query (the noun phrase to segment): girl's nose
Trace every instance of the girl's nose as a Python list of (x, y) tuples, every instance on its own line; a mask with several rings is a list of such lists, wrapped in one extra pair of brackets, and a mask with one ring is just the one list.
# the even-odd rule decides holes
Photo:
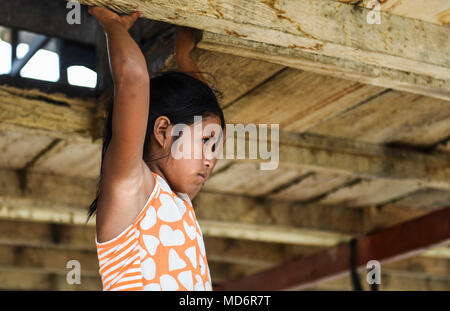
[(213, 160), (211, 159), (204, 158), (204, 162), (206, 167), (211, 168), (213, 164), (212, 163)]

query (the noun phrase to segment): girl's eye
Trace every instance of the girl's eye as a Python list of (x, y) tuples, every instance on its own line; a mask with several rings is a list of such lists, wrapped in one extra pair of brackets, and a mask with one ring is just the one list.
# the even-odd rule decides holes
[[(208, 138), (203, 138), (203, 142), (205, 143), (210, 140), (210, 137), (206, 137)], [(212, 148), (213, 153), (215, 150), (215, 143)]]

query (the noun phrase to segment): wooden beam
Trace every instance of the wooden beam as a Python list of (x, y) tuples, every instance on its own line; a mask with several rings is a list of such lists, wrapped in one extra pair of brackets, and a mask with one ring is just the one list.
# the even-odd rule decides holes
[[(387, 263), (414, 255), (432, 246), (450, 242), (450, 206), (413, 220), (359, 237), (356, 241), (356, 255), (355, 266), (362, 270), (370, 260), (376, 260), (382, 263)], [(300, 289), (313, 286), (321, 281), (338, 277), (349, 271), (350, 267), (351, 246), (349, 242), (337, 246), (318, 253), (309, 257), (291, 261), (276, 267), (244, 278), (231, 281), (223, 285), (220, 289), (227, 290), (265, 290)]]
[[(326, 169), (332, 171), (347, 173), (351, 172), (358, 176), (381, 177), (413, 181), (417, 182), (424, 186), (446, 189), (450, 189), (450, 158), (442, 155), (428, 154), (411, 150), (407, 151), (397, 147), (392, 147), (349, 140), (304, 133), (300, 134), (279, 131), (278, 137), (270, 138), (272, 133), (267, 134), (269, 141), (267, 145), (274, 145), (279, 155), (278, 163), (275, 159), (270, 159), (271, 163), (281, 166), (301, 168), (308, 168), (320, 170)], [(235, 127), (231, 127), (227, 132), (227, 137), (223, 155), (225, 159), (236, 158), (237, 143), (241, 142), (245, 146), (249, 146), (252, 141), (258, 144), (257, 137), (242, 137), (242, 131)], [(242, 159), (236, 159), (236, 161), (251, 161), (263, 164), (264, 160), (251, 158), (252, 152), (246, 149)], [(240, 130), (241, 134), (235, 135)], [(236, 135), (237, 139), (231, 139)]]
[(228, 263), (240, 265), (259, 266), (257, 267), (267, 268), (295, 258), (307, 256), (322, 250), (327, 247), (319, 246), (270, 243), (256, 241), (252, 241), (240, 239), (222, 238), (207, 236), (205, 234), (204, 238), (208, 262), (221, 263)]
[(95, 250), (76, 250), (47, 247), (0, 245), (0, 270), (15, 269), (32, 269), (38, 271), (49, 273), (66, 274), (69, 270), (67, 267), (67, 263), (72, 260), (77, 260), (80, 264), (81, 271), (81, 276), (99, 277), (99, 270), (97, 254)]
[[(10, 265), (14, 262), (16, 257), (20, 257), (19, 251), (23, 249), (29, 249), (32, 254), (49, 249), (48, 253), (61, 251), (60, 257), (67, 253), (72, 259), (87, 258), (92, 261), (91, 253), (96, 251), (94, 242), (95, 230), (94, 226), (87, 226), (47, 223), (32, 221), (0, 219), (0, 247), (12, 247), (7, 251), (0, 253), (3, 265)], [(269, 267), (296, 257), (310, 255), (325, 248), (321, 246), (299, 245), (261, 242), (217, 237), (205, 235), (204, 239), (209, 261), (249, 265), (256, 265), (262, 267)], [(54, 268), (62, 264), (56, 264), (50, 259), (42, 258), (37, 260), (42, 261), (41, 267)], [(50, 260), (53, 264), (48, 264), (46, 260)], [(26, 259), (18, 262), (26, 262)]]
[[(359, 234), (390, 225), (422, 215), (428, 211), (418, 206), (409, 210), (397, 201), (398, 207), (392, 206), (374, 207), (362, 209), (348, 208), (332, 205), (320, 205), (314, 201), (310, 203), (292, 202), (283, 200), (201, 191), (193, 201), (196, 211), (196, 216), (203, 225), (206, 235), (229, 237), (239, 236), (254, 240), (266, 239), (286, 243), (293, 242), (290, 236), (282, 232), (297, 232), (296, 244), (313, 243), (328, 245), (332, 241), (346, 239), (347, 235)], [(0, 174), (0, 184), (4, 185), (0, 190), (0, 217), (9, 219), (26, 220), (65, 224), (84, 225), (87, 217), (87, 208), (95, 197), (96, 179), (61, 175), (30, 171), (25, 174), (17, 170), (1, 169)], [(435, 208), (443, 207), (447, 201), (444, 191), (438, 191), (440, 196), (434, 204)], [(416, 202), (424, 201), (414, 192)], [(87, 226), (93, 226), (96, 218), (92, 218)], [(333, 237), (328, 234), (332, 232)]]
[(199, 220), (202, 231), (206, 236), (231, 238), (276, 243), (284, 243), (301, 245), (332, 246), (351, 240), (351, 236), (334, 232), (328, 232), (321, 230), (316, 230), (274, 225), (264, 225), (226, 222), (222, 221)]
[[(417, 256), (412, 257), (382, 265), (381, 268), (382, 272), (386, 271), (405, 272), (403, 273), (411, 272), (412, 274), (419, 275), (419, 274), (430, 277), (435, 276), (450, 276), (450, 257), (433, 257), (425, 256), (424, 253), (430, 251), (426, 251)], [(437, 247), (441, 249), (446, 247)]]
[(245, 97), (240, 98), (231, 105), (224, 109), (225, 120), (229, 123), (256, 124), (272, 123), (279, 124), (279, 130), (293, 132), (305, 132), (321, 124), (326, 123), (344, 112), (369, 101), (388, 91), (382, 88), (351, 81), (331, 77), (314, 73), (288, 68), (256, 88), (252, 89)]
[(450, 259), (450, 247), (448, 246), (442, 246), (444, 247), (439, 247), (433, 248), (422, 253), (421, 256), (435, 258), (441, 258)]
[[(425, 274), (414, 270), (396, 269), (384, 269), (381, 267), (381, 283), (379, 286), (379, 291), (416, 290), (450, 290), (450, 280), (447, 274)], [(213, 290), (218, 290), (231, 279), (241, 278), (261, 271), (261, 267), (249, 265), (236, 265), (224, 263), (214, 263), (210, 267), (213, 284), (216, 283)], [(312, 287), (301, 289), (309, 291), (312, 290), (328, 291), (332, 290), (351, 291), (353, 287), (349, 271), (338, 278), (322, 282)], [(371, 290), (366, 280), (367, 272), (362, 271), (358, 272), (363, 290), (367, 291)], [(448, 265), (448, 261), (441, 261), (440, 266), (444, 266)]]
[(410, 147), (425, 150), (429, 150), (450, 136), (450, 101), (445, 101), (420, 95), (396, 91), (389, 91), (375, 97), (354, 109), (350, 109), (332, 120), (323, 123), (309, 130), (309, 133), (327, 136), (332, 136), (378, 144), (385, 144)]
[[(13, 272), (27, 272), (25, 283), (33, 280), (35, 273), (62, 275), (68, 272), (65, 266), (68, 260), (75, 259), (81, 263), (83, 280), (98, 277), (97, 262), (93, 238), (95, 229), (91, 226), (58, 225), (32, 222), (0, 220), (0, 271)], [(217, 238), (205, 235), (205, 243), (214, 281), (228, 281), (235, 277), (248, 275), (253, 272), (257, 272), (296, 258), (303, 258), (322, 251), (324, 247), (316, 247), (257, 242), (241, 240)], [(447, 275), (448, 266), (446, 262), (450, 257), (425, 257), (422, 252), (419, 257), (409, 259), (382, 266), (382, 271), (392, 271), (406, 273), (427, 275), (431, 277)], [(12, 280), (4, 282), (3, 286), (10, 284)], [(223, 267), (227, 267), (227, 274)]]
[[(448, 291), (450, 288), (450, 279), (446, 276), (437, 276), (425, 275), (411, 272), (395, 271), (381, 271), (381, 284), (379, 284), (378, 290), (383, 291)], [(311, 288), (304, 289), (306, 290), (323, 291), (349, 291), (353, 290), (352, 281), (349, 273), (346, 273), (343, 277), (323, 282)], [(369, 286), (365, 280), (368, 273), (361, 272), (358, 273), (363, 290), (367, 291), (371, 290)]]
[[(378, 1), (380, 10), (390, 15), (394, 15), (407, 17), (416, 19), (427, 22), (434, 23), (440, 25), (450, 25), (450, 5), (448, 1), (444, 0), (428, 0), (425, 6), (422, 0), (409, 0), (405, 2), (401, 0), (391, 0), (387, 1)], [(356, 5), (370, 9), (375, 9), (373, 5), (374, 2), (370, 0), (336, 0), (343, 3)]]
[(197, 45), (199, 48), (211, 51), (241, 56), (303, 70), (338, 78), (376, 86), (419, 94), (446, 100), (450, 100), (450, 79), (442, 77), (438, 78), (405, 70), (395, 69), (378, 65), (365, 63), (357, 59), (344, 59), (339, 56), (333, 56), (317, 54), (311, 51), (300, 50), (287, 47), (281, 47), (274, 44), (270, 44), (252, 41), (243, 38), (203, 31), (201, 38)]
[[(232, 196), (232, 195), (200, 193), (195, 199), (196, 213), (205, 235), (273, 242), (323, 246), (330, 246), (349, 239), (349, 234), (353, 232), (361, 232), (363, 215), (361, 211), (350, 209), (341, 209), (337, 207), (316, 207), (270, 201), (264, 202), (258, 199)], [(94, 179), (87, 179), (30, 172), (23, 178), (18, 171), (8, 170), (1, 170), (0, 181), (9, 185), (0, 190), (0, 217), (10, 219), (80, 225), (85, 223), (87, 216), (87, 208), (93, 199), (96, 184)], [(234, 201), (235, 214), (231, 216), (228, 201)], [(211, 202), (215, 202), (216, 207), (213, 214), (207, 209), (211, 206)], [(88, 226), (95, 226), (95, 218), (89, 221)], [(21, 187), (21, 177), (25, 180)], [(274, 219), (270, 214), (278, 215)]]
[[(210, 86), (215, 89), (220, 91), (222, 96), (219, 100), (219, 104), (224, 109), (246, 95), (278, 74), (286, 68), (280, 65), (236, 55), (204, 50), (205, 49), (194, 48), (191, 55), (201, 71), (205, 73), (204, 76)], [(156, 43), (154, 48), (151, 48), (147, 54), (147, 62), (151, 64), (160, 62), (161, 54), (166, 56), (167, 52), (163, 53), (160, 51), (165, 49), (171, 52), (167, 58), (162, 57), (165, 63), (162, 67), (162, 71), (169, 70), (178, 69), (173, 51), (173, 43), (174, 39), (171, 35), (170, 37), (162, 39)], [(197, 31), (195, 35), (200, 35)]]
[(102, 285), (100, 277), (94, 276), (81, 276), (81, 284), (68, 284), (66, 277), (66, 275), (69, 269), (63, 274), (42, 272), (34, 269), (25, 269), (21, 268), (15, 269), (8, 268), (6, 269), (0, 269), (0, 289), (5, 290), (32, 290), (61, 291), (102, 291)]
[[(426, 186), (446, 189), (450, 188), (450, 179), (449, 158), (442, 154), (432, 155), (418, 152), (337, 138), (326, 137), (318, 135), (288, 133), (281, 131), (279, 135), (279, 166), (306, 168), (324, 169), (356, 174), (361, 176), (380, 177), (417, 181)], [(4, 96), (0, 101), (0, 129), (7, 130), (12, 129), (33, 134), (41, 134), (59, 138), (88, 142), (94, 139), (92, 126), (95, 119), (94, 109), (95, 101), (82, 101), (57, 95), (46, 95), (42, 92), (30, 90), (26, 91), (8, 87), (0, 87), (0, 94)], [(244, 161), (255, 161), (261, 163), (260, 159), (252, 160), (247, 153)], [(62, 102), (62, 105), (54, 104), (53, 101)], [(227, 131), (227, 135), (233, 135), (233, 131)], [(101, 144), (98, 139), (94, 143)], [(41, 100), (42, 96), (48, 100)], [(248, 145), (248, 138), (244, 143)], [(231, 140), (228, 136), (227, 143)]]
[(85, 141), (89, 141), (92, 136), (92, 124), (94, 120), (94, 115), (93, 110), (96, 103), (93, 98), (81, 100), (74, 98), (70, 98), (62, 94), (50, 94), (34, 89), (21, 89), (4, 85), (0, 87), (0, 129), (6, 130), (19, 129), (30, 134), (42, 134), (57, 137)]
[(80, 226), (38, 222), (32, 221), (0, 219), (0, 244), (5, 245), (26, 246), (41, 247), (56, 248), (68, 250), (95, 250), (95, 227), (91, 226)]
[(145, 17), (166, 22), (188, 26), (220, 34), (242, 37), (246, 39), (306, 51), (312, 51), (318, 54), (360, 61), (369, 64), (422, 74), (441, 79), (448, 79), (450, 75), (450, 57), (446, 47), (450, 31), (447, 27), (441, 27), (437, 25), (399, 16), (390, 16), (382, 11), (383, 24), (375, 26), (367, 22), (367, 14), (371, 11), (364, 8), (355, 10), (353, 6), (330, 0), (314, 1), (294, 1), (275, 3), (268, 1), (263, 2), (254, 0), (248, 1), (244, 7), (239, 0), (230, 0), (210, 5), (202, 1), (192, 1), (185, 3), (178, 1), (163, 4), (139, 0), (117, 0), (106, 3), (98, 0), (84, 0), (80, 3), (91, 5), (105, 5), (118, 11), (127, 12), (138, 9), (143, 12)]

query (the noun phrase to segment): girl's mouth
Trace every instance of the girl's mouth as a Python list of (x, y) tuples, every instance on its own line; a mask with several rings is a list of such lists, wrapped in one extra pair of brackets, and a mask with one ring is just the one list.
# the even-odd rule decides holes
[(200, 174), (198, 174), (198, 175), (202, 182), (204, 182), (206, 179), (204, 175)]

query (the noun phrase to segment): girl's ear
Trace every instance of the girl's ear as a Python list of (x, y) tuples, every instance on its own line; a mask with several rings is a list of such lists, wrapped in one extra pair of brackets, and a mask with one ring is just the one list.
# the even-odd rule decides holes
[(156, 140), (160, 145), (163, 149), (164, 148), (170, 143), (171, 137), (172, 126), (169, 119), (165, 116), (159, 116), (155, 121), (154, 127), (154, 131), (153, 132)]

